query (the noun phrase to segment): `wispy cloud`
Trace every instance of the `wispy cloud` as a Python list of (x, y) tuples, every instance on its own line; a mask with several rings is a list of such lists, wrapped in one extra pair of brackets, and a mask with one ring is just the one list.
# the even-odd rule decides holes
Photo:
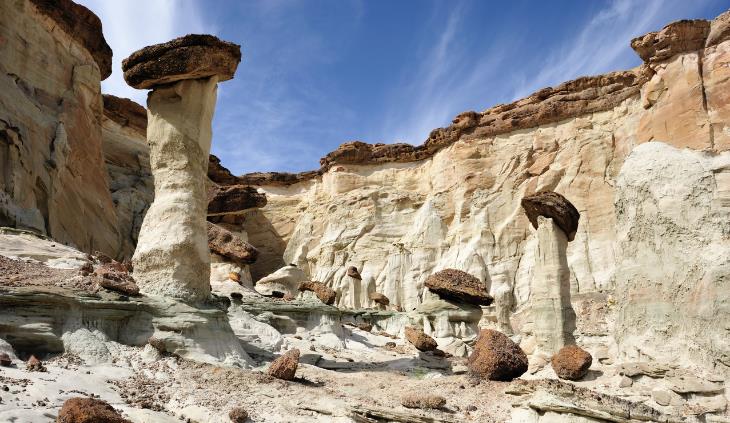
[(191, 33), (216, 33), (216, 27), (204, 21), (200, 3), (191, 0), (76, 0), (93, 11), (102, 21), (104, 35), (113, 51), (113, 71), (111, 76), (102, 82), (102, 92), (130, 98), (143, 105), (146, 103), (146, 91), (133, 89), (124, 82), (121, 69), (121, 61), (140, 48), (153, 44), (164, 42), (179, 36)]

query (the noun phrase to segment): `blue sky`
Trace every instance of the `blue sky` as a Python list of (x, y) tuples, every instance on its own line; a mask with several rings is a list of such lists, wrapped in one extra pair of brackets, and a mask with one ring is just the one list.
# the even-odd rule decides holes
[(241, 0), (78, 0), (102, 18), (105, 36), (114, 51), (114, 74), (102, 84), (103, 91), (145, 103), (146, 92), (128, 88), (121, 76), (121, 60), (138, 48), (189, 33), (210, 33), (242, 45), (243, 59), (233, 80), (220, 84), (215, 120), (212, 150), (235, 175), (253, 171), (301, 171), (319, 168), (319, 158), (345, 141), (422, 143), (432, 129), (447, 125), (456, 114), (468, 110), (481, 110), (529, 95), (536, 90), (582, 76), (629, 68), (641, 63), (629, 46), (630, 38), (659, 28), (674, 20), (686, 18), (712, 18), (730, 7), (728, 0), (505, 1), (274, 0), (246, 1)]

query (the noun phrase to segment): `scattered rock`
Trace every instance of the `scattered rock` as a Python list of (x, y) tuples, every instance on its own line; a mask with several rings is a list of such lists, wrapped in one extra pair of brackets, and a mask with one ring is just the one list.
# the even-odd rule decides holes
[(520, 376), (528, 370), (528, 360), (526, 355), (522, 349), (505, 335), (498, 331), (487, 329), (483, 329), (480, 333), (476, 341), (473, 352), (468, 359), (468, 367), (471, 374), (486, 379), (500, 381), (509, 381)]
[(125, 419), (108, 403), (99, 399), (76, 397), (65, 401), (58, 415), (57, 423), (131, 423), (129, 420)]
[(630, 362), (626, 363), (622, 363), (618, 369), (618, 373), (625, 376), (632, 377), (643, 375), (655, 378), (663, 378), (672, 368), (671, 366), (653, 362)]
[(166, 352), (166, 347), (164, 341), (160, 339), (153, 336), (148, 339), (148, 344), (150, 345), (158, 351), (162, 353)]
[(380, 293), (376, 292), (372, 292), (368, 294), (368, 298), (372, 301), (381, 306), (384, 307), (388, 306), (390, 303), (389, 298), (384, 295)]
[(290, 380), (294, 379), (297, 368), (300, 355), (300, 351), (297, 349), (292, 349), (283, 354), (272, 362), (268, 370), (268, 375), (284, 380)]
[(559, 350), (551, 359), (551, 364), (555, 372), (561, 379), (576, 380), (580, 379), (586, 375), (592, 363), (592, 356), (586, 351), (575, 345), (568, 345)]
[(652, 399), (658, 404), (664, 406), (668, 406), (671, 402), (672, 398), (670, 392), (664, 390), (658, 389), (653, 389), (651, 395), (652, 393)]
[(47, 370), (43, 363), (33, 355), (31, 355), (31, 356), (27, 362), (26, 367), (27, 370), (33, 372), (46, 372)]
[(361, 330), (367, 332), (371, 332), (373, 327), (372, 324), (363, 322), (356, 324), (356, 326)]
[(232, 423), (245, 423), (248, 417), (248, 412), (244, 409), (241, 407), (234, 407), (229, 413), (229, 417)]
[(436, 341), (428, 335), (424, 333), (422, 329), (411, 326), (405, 326), (405, 336), (408, 341), (415, 346), (418, 350), (423, 351), (432, 351), (436, 349), (437, 345)]
[(712, 382), (690, 375), (684, 375), (680, 376), (667, 377), (666, 381), (669, 385), (669, 389), (679, 394), (709, 394), (720, 393), (724, 391), (724, 388), (722, 384)]
[(250, 244), (244, 241), (238, 236), (224, 228), (207, 221), (208, 246), (211, 251), (227, 258), (235, 262), (243, 264), (251, 264), (255, 262), (258, 256), (258, 250)]
[(242, 282), (241, 281), (241, 277), (240, 273), (236, 272), (229, 272), (229, 279), (230, 279), (238, 283)]
[(525, 197), (521, 200), (521, 204), (529, 220), (536, 230), (538, 227), (538, 216), (550, 218), (561, 228), (566, 235), (569, 241), (573, 240), (577, 231), (580, 215), (577, 209), (563, 195), (550, 191), (544, 191)]
[(220, 82), (232, 79), (238, 65), (241, 59), (240, 46), (232, 43), (223, 41), (211, 35), (190, 34), (167, 42), (146, 47), (135, 52), (121, 62), (125, 81), (134, 88), (145, 89), (186, 79), (201, 79), (217, 75)]
[(355, 266), (349, 266), (347, 270), (347, 276), (351, 277), (355, 279), (361, 280), (362, 278), (358, 270)]
[(493, 302), (493, 298), (489, 294), (485, 284), (475, 277), (465, 272), (454, 269), (446, 269), (435, 273), (425, 280), (425, 284), (431, 292), (435, 293), (444, 299), (459, 302), (464, 302), (475, 305), (481, 305), (488, 306)]
[(2, 352), (1, 354), (0, 352), (0, 366), (4, 367), (8, 367), (12, 365), (12, 360), (10, 356), (6, 353)]
[(331, 305), (335, 303), (336, 297), (336, 292), (332, 289), (328, 287), (323, 283), (314, 281), (307, 281), (301, 283), (298, 289), (302, 292), (306, 291), (310, 291), (314, 293), (324, 304)]
[(113, 260), (100, 266), (94, 271), (96, 282), (103, 288), (131, 296), (135, 296), (139, 295), (139, 289), (135, 282), (134, 278), (129, 274), (126, 265)]
[(85, 262), (79, 270), (79, 273), (83, 276), (87, 276), (93, 273), (94, 272), (94, 268), (92, 263), (90, 262)]
[(99, 286), (103, 288), (130, 296), (139, 296), (139, 288), (129, 275), (129, 279), (125, 279), (117, 280), (113, 279), (101, 278), (98, 281)]
[(439, 409), (446, 405), (446, 400), (443, 396), (413, 393), (402, 397), (401, 402), (402, 405), (407, 408), (428, 409)]
[(618, 386), (621, 388), (625, 388), (630, 387), (633, 385), (633, 379), (630, 379), (632, 378), (626, 376), (622, 376)]

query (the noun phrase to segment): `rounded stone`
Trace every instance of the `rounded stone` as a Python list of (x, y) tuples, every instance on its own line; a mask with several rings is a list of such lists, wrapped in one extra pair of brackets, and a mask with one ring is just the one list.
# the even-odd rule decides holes
[(488, 329), (484, 329), (480, 333), (476, 341), (473, 352), (468, 359), (468, 367), (471, 374), (483, 378), (490, 380), (503, 381), (510, 381), (526, 372), (528, 368), (528, 358), (522, 349), (505, 335), (500, 332)]
[(170, 41), (146, 47), (135, 52), (121, 62), (125, 81), (132, 87), (140, 89), (146, 89), (182, 80), (207, 78), (213, 76), (217, 76), (219, 81), (232, 80), (241, 58), (240, 45), (223, 41), (211, 35), (190, 34)]
[(592, 357), (590, 353), (575, 345), (568, 345), (559, 350), (551, 359), (551, 364), (555, 372), (561, 379), (574, 380), (578, 380), (586, 375), (592, 363)]

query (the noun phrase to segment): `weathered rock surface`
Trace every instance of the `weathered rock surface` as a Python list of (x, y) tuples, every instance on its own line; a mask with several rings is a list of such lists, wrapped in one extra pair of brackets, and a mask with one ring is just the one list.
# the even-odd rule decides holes
[(95, 274), (98, 284), (102, 287), (106, 289), (128, 295), (134, 296), (139, 295), (139, 289), (134, 280), (134, 279), (127, 271), (105, 264), (96, 269)]
[(401, 398), (401, 403), (405, 408), (428, 409), (436, 409), (444, 407), (447, 401), (444, 397), (436, 395), (418, 394), (412, 393), (414, 394), (409, 394)]
[(412, 344), (420, 351), (431, 351), (435, 350), (438, 346), (435, 340), (424, 332), (422, 329), (411, 326), (406, 326), (404, 332), (404, 334), (407, 340)]
[(586, 375), (592, 363), (592, 356), (586, 351), (575, 345), (569, 345), (560, 349), (551, 359), (551, 364), (554, 371), (561, 379), (578, 380)]
[(256, 189), (249, 186), (234, 185), (230, 186), (212, 186), (208, 191), (208, 215), (217, 215), (242, 212), (249, 209), (256, 208), (260, 208), (266, 206), (266, 194), (258, 193)]
[(133, 53), (121, 63), (125, 81), (130, 85), (139, 89), (144, 89), (171, 83), (182, 80), (202, 79), (217, 75), (219, 81), (231, 80), (241, 59), (240, 46), (232, 43), (223, 41), (211, 35), (190, 34), (164, 43), (146, 47)]
[(667, 25), (660, 31), (652, 32), (636, 38), (631, 41), (631, 46), (644, 61), (648, 63), (662, 62), (678, 54), (690, 52), (699, 50), (705, 47), (705, 42), (710, 30), (710, 22), (705, 20), (681, 20)]
[(491, 304), (493, 300), (486, 288), (486, 284), (482, 283), (479, 279), (465, 272), (454, 269), (446, 269), (435, 273), (426, 279), (425, 285), (430, 291), (435, 293), (442, 298), (458, 302), (465, 302), (470, 304), (487, 306)]
[(299, 362), (300, 352), (298, 349), (291, 349), (272, 362), (268, 370), (268, 374), (279, 379), (288, 380), (294, 379)]
[(569, 241), (573, 240), (577, 231), (580, 215), (575, 206), (563, 196), (558, 193), (550, 191), (545, 191), (525, 197), (521, 200), (521, 204), (530, 222), (536, 230), (538, 227), (538, 215), (552, 219), (565, 233)]
[(526, 355), (522, 349), (505, 335), (499, 332), (488, 329), (483, 329), (480, 333), (476, 341), (473, 352), (468, 359), (468, 364), (469, 372), (475, 376), (490, 380), (505, 381), (509, 381), (520, 376), (527, 371), (528, 365), (528, 360)]
[(229, 231), (222, 227), (207, 221), (208, 246), (212, 252), (238, 263), (245, 264), (250, 264), (256, 261), (258, 254), (258, 250)]
[(306, 281), (301, 283), (299, 287), (299, 291), (310, 291), (314, 293), (324, 304), (330, 305), (334, 304), (336, 299), (336, 295), (335, 291), (328, 287), (324, 284), (320, 282), (312, 281)]
[(124, 418), (109, 404), (105, 401), (93, 398), (79, 397), (75, 397), (66, 401), (59, 412), (57, 423), (131, 423), (131, 421)]

